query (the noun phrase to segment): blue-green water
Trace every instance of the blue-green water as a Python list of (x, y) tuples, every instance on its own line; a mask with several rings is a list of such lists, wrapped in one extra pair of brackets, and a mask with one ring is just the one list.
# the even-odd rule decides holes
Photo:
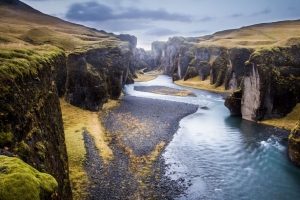
[[(136, 96), (173, 101), (186, 102), (199, 105), (199, 108), (197, 112), (184, 118), (180, 122), (180, 127), (170, 144), (167, 146), (163, 156), (169, 166), (165, 175), (175, 180), (181, 178), (191, 180), (187, 192), (177, 199), (230, 199), (271, 199), (286, 200), (300, 199), (300, 169), (289, 162), (287, 158), (287, 140), (288, 132), (277, 128), (249, 122), (236, 117), (231, 117), (228, 110), (224, 105), (224, 101), (221, 95), (213, 93), (192, 89), (198, 96), (197, 98), (191, 97), (173, 97), (148, 93), (134, 91), (132, 86), (127, 86), (124, 90), (125, 93)], [(165, 76), (158, 76), (160, 77), (150, 82), (140, 83), (134, 85), (159, 85), (181, 89), (184, 88), (173, 84), (170, 78)], [(204, 105), (207, 109), (201, 109)]]

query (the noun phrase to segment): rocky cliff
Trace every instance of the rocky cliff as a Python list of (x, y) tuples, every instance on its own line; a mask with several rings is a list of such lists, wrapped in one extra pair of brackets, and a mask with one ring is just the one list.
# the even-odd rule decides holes
[(61, 85), (57, 83), (57, 78), (66, 68), (64, 52), (55, 47), (49, 46), (41, 48), (37, 47), (28, 48), (24, 46), (22, 50), (18, 49), (0, 48), (1, 71), (0, 80), (0, 143), (0, 149), (5, 148), (24, 161), (42, 172), (46, 172), (52, 175), (58, 181), (58, 187), (57, 191), (59, 199), (72, 199), (71, 190), (69, 182), (68, 167), (68, 159), (65, 142), (61, 113), (58, 96), (58, 90), (61, 90)]
[(133, 83), (133, 76), (130, 69), (135, 70), (133, 54), (128, 43), (119, 43), (119, 46), (108, 46), (104, 48), (96, 48), (88, 50), (84, 52), (77, 52), (69, 54), (67, 61), (67, 73), (66, 96), (66, 100), (71, 104), (92, 111), (99, 111), (108, 99), (118, 99), (121, 93), (123, 86), (127, 83)]
[[(174, 81), (180, 79), (187, 80), (198, 76), (200, 82), (209, 78), (210, 84), (217, 88), (221, 86), (234, 92), (226, 98), (225, 103), (232, 115), (240, 116), (244, 119), (252, 121), (258, 121), (275, 118), (282, 118), (292, 111), (296, 104), (300, 102), (300, 45), (299, 32), (300, 20), (295, 20), (249, 26), (236, 29), (223, 31), (210, 35), (189, 39), (178, 37), (171, 38), (166, 42), (153, 42), (152, 47), (152, 57), (154, 60), (154, 66), (164, 70), (165, 74), (172, 76)], [(300, 164), (299, 149), (299, 125), (292, 132), (289, 138), (289, 156), (292, 161), (298, 165)]]

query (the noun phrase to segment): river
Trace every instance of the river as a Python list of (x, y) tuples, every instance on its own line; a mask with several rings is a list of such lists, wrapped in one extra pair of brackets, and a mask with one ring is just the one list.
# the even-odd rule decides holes
[(300, 169), (288, 161), (287, 154), (287, 137), (289, 132), (281, 129), (251, 122), (243, 120), (237, 117), (231, 117), (229, 111), (224, 105), (224, 98), (219, 94), (195, 89), (187, 88), (195, 93), (198, 97), (176, 97), (135, 91), (133, 86), (153, 86), (151, 85), (163, 86), (180, 89), (188, 89), (174, 84), (173, 85), (171, 78), (160, 74), (155, 80), (147, 82), (141, 82), (125, 86), (124, 93), (128, 95), (172, 101), (184, 102), (199, 105), (198, 111), (184, 118), (180, 122), (180, 127), (172, 140), (168, 145), (163, 153), (162, 157), (165, 161), (167, 165), (166, 176), (174, 180), (182, 179), (189, 180), (188, 189), (178, 199), (214, 199), (218, 200), (227, 199), (276, 199), (285, 200), (300, 199)]

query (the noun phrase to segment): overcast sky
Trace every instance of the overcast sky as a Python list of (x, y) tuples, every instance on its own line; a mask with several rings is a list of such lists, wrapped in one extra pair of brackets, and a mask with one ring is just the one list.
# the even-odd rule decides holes
[(272, 22), (276, 21), (300, 19), (300, 0), (22, 0), (27, 4), (36, 9), (44, 13), (58, 17), (65, 20), (81, 24), (101, 30), (118, 34), (123, 33), (134, 35), (138, 38), (138, 46), (148, 50), (151, 48), (151, 43), (156, 40), (167, 41), (169, 37), (176, 36), (200, 36), (210, 34), (220, 30), (232, 29), (259, 23)]

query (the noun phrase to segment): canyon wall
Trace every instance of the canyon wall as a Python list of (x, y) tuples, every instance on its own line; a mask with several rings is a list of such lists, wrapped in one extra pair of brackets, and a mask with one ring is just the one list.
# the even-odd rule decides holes
[[(274, 118), (281, 118), (287, 115), (300, 101), (300, 48), (299, 44), (281, 45), (283, 46), (275, 45), (252, 47), (235, 46), (231, 47), (225, 45), (221, 46), (202, 44), (200, 42), (213, 37), (196, 38), (188, 40), (180, 37), (169, 38), (169, 42), (153, 42), (152, 47), (152, 57), (155, 61), (151, 68), (158, 68), (163, 69), (165, 74), (173, 77), (173, 80), (186, 79), (197, 77), (202, 81), (209, 78), (210, 84), (216, 87), (224, 86), (225, 90), (229, 90), (233, 93), (227, 97), (224, 104), (229, 110), (232, 116), (240, 116), (244, 119), (254, 122)], [(299, 148), (300, 144), (299, 124), (291, 133), (289, 140), (289, 157), (291, 161), (300, 166)], [(231, 34), (234, 30), (228, 32)]]
[(84, 52), (74, 52), (69, 55), (67, 61), (67, 72), (66, 95), (66, 100), (71, 104), (81, 108), (93, 111), (99, 111), (108, 99), (118, 99), (121, 94), (123, 86), (127, 83), (133, 83), (133, 74), (135, 74), (135, 64), (133, 55), (130, 46), (126, 41), (118, 46), (112, 47), (90, 49)]
[[(7, 149), (6, 155), (10, 152), (35, 168), (42, 172), (46, 172), (52, 175), (58, 181), (57, 199), (72, 199), (72, 195), (69, 181), (68, 166), (68, 158), (66, 149), (62, 118), (60, 109), (58, 91), (63, 91), (61, 77), (63, 77), (66, 66), (65, 61), (66, 58), (64, 52), (52, 46), (48, 46), (47, 51), (37, 48), (39, 47), (20, 50), (13, 50), (5, 49), (0, 51), (1, 62), (0, 89), (0, 149)], [(44, 196), (40, 199), (50, 199), (51, 194), (47, 194), (50, 196)]]

